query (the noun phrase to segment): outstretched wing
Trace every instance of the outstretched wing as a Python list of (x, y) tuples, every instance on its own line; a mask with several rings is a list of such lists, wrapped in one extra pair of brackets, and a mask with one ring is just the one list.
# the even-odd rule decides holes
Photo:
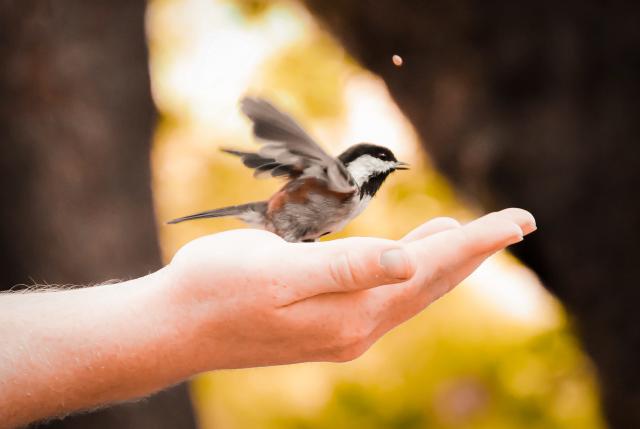
[(258, 154), (242, 153), (243, 162), (248, 166), (255, 165), (257, 175), (268, 172), (275, 176), (288, 175), (292, 177), (306, 176), (318, 178), (327, 181), (328, 187), (334, 191), (347, 193), (356, 190), (355, 182), (341, 161), (329, 155), (288, 115), (280, 111), (267, 101), (259, 98), (246, 97), (241, 102), (241, 111), (253, 121), (253, 133), (263, 144)]
[(254, 177), (260, 178), (268, 176), (277, 177), (287, 176), (290, 180), (299, 177), (303, 172), (303, 168), (295, 165), (289, 165), (276, 162), (276, 160), (272, 158), (267, 158), (255, 153), (241, 151), (223, 148), (222, 151), (239, 157), (241, 158), (245, 166), (254, 169)]

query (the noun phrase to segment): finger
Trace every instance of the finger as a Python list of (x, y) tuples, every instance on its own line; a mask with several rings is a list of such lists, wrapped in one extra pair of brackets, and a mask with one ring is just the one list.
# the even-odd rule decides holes
[(447, 230), (460, 227), (460, 223), (455, 219), (447, 217), (437, 217), (419, 226), (407, 234), (407, 235), (400, 240), (406, 243), (424, 238), (431, 235)]
[(346, 239), (317, 243), (293, 244), (289, 247), (291, 252), (286, 262), (288, 273), (304, 286), (291, 291), (296, 300), (325, 293), (340, 292), (350, 292), (405, 281), (413, 276), (417, 266), (403, 244), (395, 241), (372, 238), (348, 238)]
[(507, 209), (499, 212), (490, 213), (459, 228), (448, 230), (434, 236), (413, 242), (408, 244), (408, 249), (413, 250), (418, 258), (436, 259), (440, 265), (455, 266), (458, 261), (467, 260), (472, 257), (497, 251), (511, 244), (521, 241), (524, 235), (536, 230), (534, 217), (529, 213), (520, 209)]
[[(439, 298), (448, 292), (460, 283), (452, 283), (440, 281), (433, 282), (429, 287), (423, 287), (410, 281), (396, 288), (380, 288), (367, 292), (370, 294), (369, 307), (374, 310), (368, 310), (372, 312), (378, 310), (376, 314), (381, 314), (380, 321), (371, 334), (371, 341), (373, 342), (395, 327), (415, 316)], [(465, 263), (461, 270), (466, 272), (466, 275), (462, 275), (461, 281), (479, 267), (483, 262), (495, 253), (489, 253), (476, 257)]]
[(525, 233), (529, 233), (535, 230), (535, 220), (531, 214), (521, 209), (507, 209), (502, 211), (491, 213), (469, 223), (461, 228), (453, 229), (408, 244), (408, 250), (413, 253), (420, 263), (422, 274), (430, 278), (447, 276), (448, 284), (457, 284), (464, 276), (465, 272), (460, 270), (463, 264), (475, 258), (486, 254), (490, 255), (510, 245), (522, 240)]
[(408, 244), (407, 249), (418, 260), (418, 270), (411, 280), (397, 287), (376, 289), (370, 293), (375, 296), (375, 307), (384, 309), (391, 327), (411, 317), (454, 287), (470, 274), (487, 258), (507, 246), (522, 240), (523, 233), (527, 234), (535, 230), (535, 220), (528, 212), (518, 209), (508, 209), (500, 212), (492, 213), (474, 221), (460, 228), (448, 230)]
[(531, 213), (525, 210), (518, 208), (508, 208), (498, 212), (494, 212), (486, 216), (495, 215), (504, 217), (513, 221), (520, 226), (523, 232), (523, 235), (527, 235), (535, 231), (537, 228), (535, 219)]
[[(308, 315), (323, 309), (329, 327), (342, 326), (343, 330), (329, 329), (332, 338), (342, 338), (335, 350), (348, 352), (347, 356), (357, 356), (382, 335), (394, 327), (418, 313), (443, 292), (438, 292), (454, 278), (468, 275), (485, 259), (498, 250), (512, 242), (521, 240), (524, 231), (530, 232), (535, 226), (533, 218), (525, 212), (509, 210), (502, 212), (491, 214), (460, 228), (465, 230), (463, 234), (455, 234), (456, 228), (445, 229), (440, 234), (432, 235), (417, 241), (415, 245), (423, 247), (417, 254), (421, 256), (433, 250), (432, 260), (420, 260), (415, 275), (404, 283), (389, 287), (375, 288), (359, 293), (324, 294), (297, 302), (286, 308), (295, 314)], [(442, 272), (444, 276), (450, 275), (450, 279), (434, 279), (428, 272), (433, 270), (427, 266), (434, 263), (443, 267)], [(445, 250), (449, 238), (452, 246), (449, 252), (435, 253)], [(455, 258), (457, 252), (465, 253), (466, 258)], [(424, 224), (418, 231), (431, 231)], [(410, 251), (413, 243), (409, 243), (406, 250)], [(345, 349), (345, 345), (353, 344), (356, 346)], [(357, 248), (350, 243), (351, 250)], [(360, 242), (357, 244), (370, 244), (367, 242)], [(333, 332), (343, 332), (339, 336)], [(490, 251), (482, 253), (483, 248)]]

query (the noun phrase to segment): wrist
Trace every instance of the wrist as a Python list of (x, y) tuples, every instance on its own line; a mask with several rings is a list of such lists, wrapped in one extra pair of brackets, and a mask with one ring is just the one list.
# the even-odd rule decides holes
[(198, 363), (198, 318), (193, 308), (194, 298), (190, 300), (182, 285), (175, 278), (171, 266), (167, 265), (159, 270), (135, 281), (141, 283), (136, 286), (137, 296), (133, 298), (134, 305), (146, 318), (145, 323), (149, 324), (150, 341), (149, 348), (156, 351), (154, 361), (157, 365), (156, 371), (164, 375), (168, 384), (174, 383), (190, 377), (203, 370)]
[(219, 312), (215, 304), (219, 301), (211, 298), (211, 290), (215, 288), (214, 279), (207, 280), (207, 286), (201, 287), (198, 272), (192, 267), (183, 267), (172, 262), (160, 270), (152, 274), (151, 289), (151, 301), (155, 302), (159, 309), (158, 313), (163, 315), (163, 323), (170, 327), (165, 335), (170, 343), (168, 347), (180, 362), (180, 370), (184, 378), (203, 372), (219, 368), (213, 357), (214, 351), (215, 333), (219, 333), (222, 329), (217, 329), (216, 316)]

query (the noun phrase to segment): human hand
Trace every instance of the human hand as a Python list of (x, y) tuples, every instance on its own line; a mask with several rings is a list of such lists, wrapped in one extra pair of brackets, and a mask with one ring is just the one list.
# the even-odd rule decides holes
[(199, 238), (182, 247), (164, 271), (168, 278), (165, 293), (185, 339), (184, 345), (194, 373), (214, 369), (249, 367), (311, 361), (347, 361), (359, 356), (384, 333), (416, 314), (456, 285), (477, 268), (487, 257), (511, 244), (521, 241), (523, 236), (535, 230), (535, 221), (529, 213), (520, 209), (507, 209), (480, 218), (464, 226), (449, 218), (434, 219), (417, 228), (400, 241), (371, 238), (349, 238), (319, 243), (289, 243), (269, 232), (247, 229), (230, 231)]

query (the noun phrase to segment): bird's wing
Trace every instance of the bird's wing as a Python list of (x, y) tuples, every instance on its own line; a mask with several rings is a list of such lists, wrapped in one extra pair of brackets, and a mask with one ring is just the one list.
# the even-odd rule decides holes
[(352, 192), (357, 188), (353, 179), (341, 161), (329, 155), (288, 115), (280, 111), (267, 101), (259, 98), (245, 97), (241, 102), (241, 111), (252, 120), (254, 136), (263, 142), (258, 154), (242, 155), (245, 165), (260, 164), (256, 167), (256, 174), (269, 172), (273, 175), (280, 175), (316, 177), (327, 182), (329, 188), (335, 191), (347, 193)]
[(292, 179), (299, 177), (303, 174), (303, 169), (295, 165), (291, 165), (279, 163), (274, 159), (261, 156), (257, 153), (247, 152), (223, 148), (222, 151), (239, 157), (241, 158), (245, 166), (254, 169), (254, 177), (261, 178), (270, 176), (273, 177), (285, 177)]

